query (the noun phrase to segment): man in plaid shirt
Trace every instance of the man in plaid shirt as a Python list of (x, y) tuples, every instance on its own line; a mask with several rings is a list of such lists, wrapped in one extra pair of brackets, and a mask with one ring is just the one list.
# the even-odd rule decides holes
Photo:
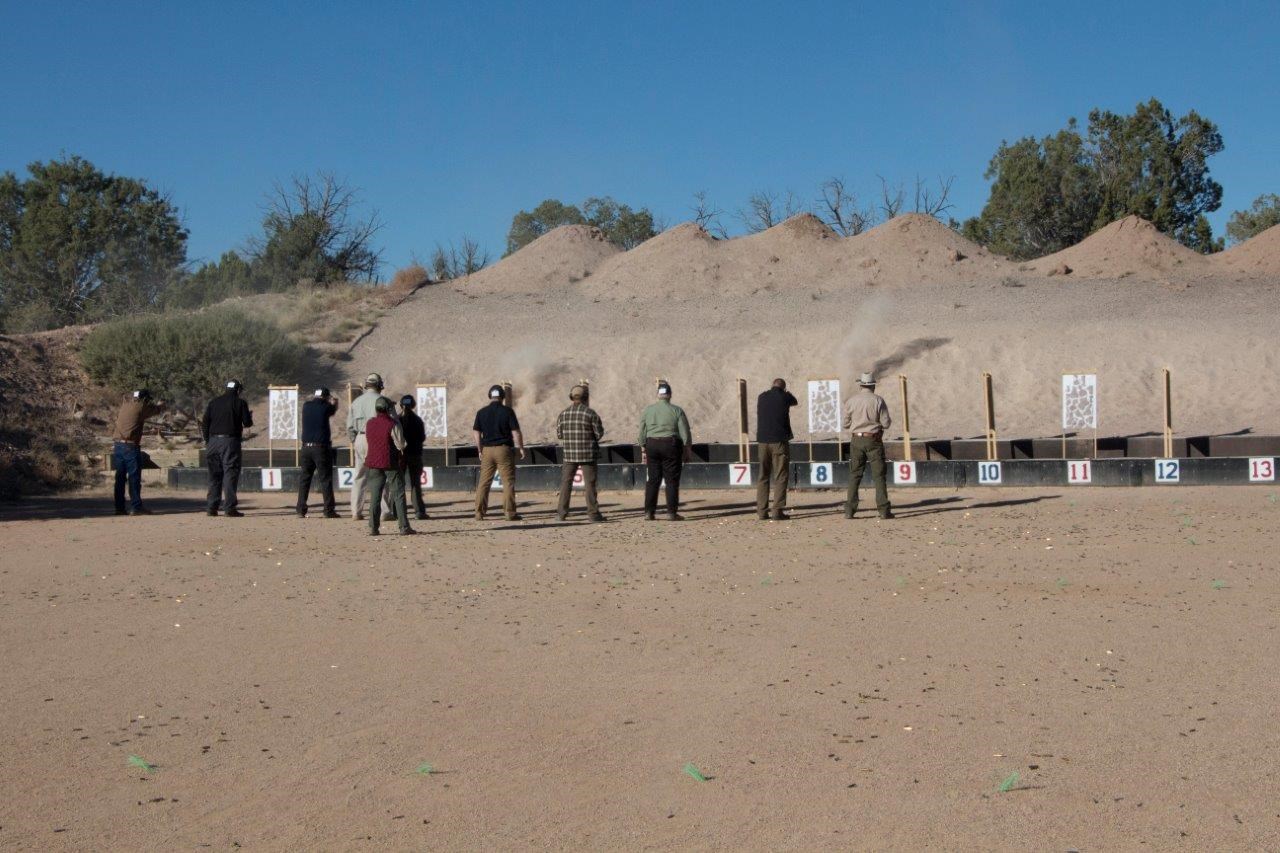
[(563, 522), (567, 517), (576, 471), (581, 468), (589, 521), (600, 522), (605, 520), (599, 509), (597, 497), (597, 466), (599, 454), (599, 442), (605, 432), (600, 416), (588, 406), (589, 396), (588, 387), (580, 384), (573, 387), (570, 394), (571, 405), (559, 414), (556, 431), (562, 447), (562, 473), (557, 518)]

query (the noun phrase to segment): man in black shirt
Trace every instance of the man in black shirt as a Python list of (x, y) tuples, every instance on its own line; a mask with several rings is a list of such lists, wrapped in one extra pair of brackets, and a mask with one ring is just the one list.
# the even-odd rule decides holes
[(322, 496), (325, 518), (338, 518), (333, 485), (333, 459), (330, 420), (337, 410), (337, 401), (326, 387), (315, 390), (313, 397), (303, 405), (301, 419), (301, 472), (296, 510), (297, 517), (305, 517), (308, 507), (308, 498), (313, 477), (318, 474), (319, 486)]
[(424, 468), (423, 453), (425, 441), (425, 426), (421, 418), (416, 415), (416, 401), (413, 395), (404, 395), (400, 402), (402, 411), (400, 421), (405, 444), (404, 456), (406, 465), (405, 476), (406, 486), (410, 491), (417, 520), (427, 520), (422, 491), (422, 476)]
[(211, 400), (207, 406), (202, 424), (203, 437), (206, 443), (206, 459), (210, 482), (207, 499), (207, 514), (215, 517), (222, 505), (228, 517), (239, 517), (243, 515), (237, 508), (237, 493), (241, 464), (241, 443), (244, 428), (253, 426), (252, 413), (247, 403), (239, 397), (242, 384), (234, 379), (227, 383), (225, 393)]
[(525, 454), (523, 438), (515, 412), (504, 404), (505, 392), (501, 385), (493, 385), (489, 391), (490, 404), (478, 411), (473, 426), (473, 432), (480, 461), (480, 474), (476, 495), (475, 518), (482, 521), (487, 513), (489, 494), (495, 472), (500, 472), (504, 496), (504, 513), (508, 520), (519, 520), (515, 494), (515, 453), (523, 460)]
[(789, 472), (789, 442), (793, 437), (790, 421), (790, 408), (796, 406), (798, 401), (786, 388), (786, 382), (779, 377), (772, 382), (772, 387), (759, 395), (757, 405), (757, 446), (760, 471), (757, 486), (757, 513), (760, 520), (769, 519), (770, 486), (772, 486), (773, 506), (772, 519), (787, 520), (785, 513)]

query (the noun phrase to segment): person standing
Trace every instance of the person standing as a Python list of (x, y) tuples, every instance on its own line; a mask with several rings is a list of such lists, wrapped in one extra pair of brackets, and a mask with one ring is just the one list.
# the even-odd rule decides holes
[(300, 518), (307, 516), (308, 498), (313, 477), (318, 475), (318, 485), (323, 499), (323, 514), (325, 518), (338, 518), (333, 485), (333, 455), (330, 420), (337, 410), (337, 401), (331, 394), (328, 388), (319, 388), (302, 407), (301, 454), (301, 472), (296, 510), (296, 515)]
[[(364, 461), (367, 451), (367, 440), (365, 436), (365, 424), (376, 415), (375, 405), (384, 387), (381, 376), (377, 373), (370, 373), (363, 383), (363, 393), (352, 402), (347, 414), (347, 430), (352, 449), (353, 482), (350, 497), (350, 505), (351, 517), (356, 520), (363, 520), (366, 494)], [(376, 513), (379, 507), (373, 507), (372, 511)]]
[(684, 518), (678, 513), (679, 501), (679, 486), (683, 463), (691, 458), (691, 433), (687, 417), (681, 408), (671, 403), (672, 387), (665, 381), (660, 381), (657, 388), (658, 400), (645, 408), (642, 414), (638, 442), (642, 455), (642, 463), (648, 465), (644, 507), (646, 520), (655, 520), (658, 492), (664, 479), (666, 484), (667, 521), (680, 521)]
[(858, 505), (860, 482), (865, 468), (869, 462), (874, 482), (877, 508), (880, 519), (893, 519), (887, 491), (886, 472), (887, 466), (882, 436), (892, 423), (884, 398), (874, 393), (876, 385), (873, 375), (863, 372), (858, 382), (860, 391), (850, 397), (845, 406), (843, 428), (851, 432), (850, 449), (850, 476), (844, 515), (845, 519), (853, 519)]
[[(164, 411), (163, 403), (152, 401), (151, 391), (144, 388), (135, 391), (125, 397), (118, 412), (116, 425), (112, 435), (113, 443), (113, 461), (115, 469), (114, 488), (115, 515), (147, 515), (152, 513), (141, 502), (141, 473), (142, 455), (140, 444), (146, 420)], [(126, 479), (128, 485), (129, 503), (126, 508), (125, 493)]]
[(575, 474), (581, 468), (589, 522), (601, 522), (605, 520), (599, 509), (597, 492), (599, 445), (605, 431), (600, 417), (589, 405), (589, 389), (584, 385), (575, 385), (570, 392), (571, 405), (560, 413), (557, 420), (556, 433), (562, 448), (562, 471), (557, 518), (563, 522), (568, 515)]
[(366, 481), (369, 492), (369, 535), (377, 536), (380, 532), (381, 514), (378, 510), (385, 496), (389, 493), (400, 535), (410, 535), (417, 533), (408, 525), (403, 480), (405, 442), (400, 424), (391, 415), (395, 405), (390, 399), (380, 396), (375, 402), (375, 416), (365, 422), (366, 448), (365, 465), (367, 469)]
[(491, 403), (477, 412), (473, 425), (473, 432), (480, 461), (480, 474), (476, 493), (475, 518), (483, 521), (488, 509), (488, 499), (495, 471), (500, 473), (503, 490), (503, 506), (506, 519), (510, 521), (522, 520), (517, 511), (515, 488), (515, 454), (522, 460), (525, 456), (523, 436), (515, 412), (504, 404), (506, 393), (501, 385), (492, 385), (488, 394)]
[(757, 487), (757, 515), (760, 520), (769, 519), (770, 490), (773, 502), (772, 519), (787, 520), (786, 509), (790, 458), (789, 443), (793, 436), (790, 420), (790, 409), (798, 404), (796, 397), (786, 390), (786, 381), (777, 377), (769, 389), (760, 394), (757, 401), (757, 449), (760, 472)]
[(241, 447), (244, 428), (253, 427), (253, 417), (249, 406), (240, 396), (243, 387), (237, 379), (227, 382), (225, 392), (208, 403), (202, 423), (202, 431), (206, 446), (206, 459), (210, 480), (207, 501), (207, 515), (217, 516), (220, 508), (225, 509), (226, 517), (243, 517), (238, 508), (238, 483), (241, 470)]
[(416, 413), (416, 401), (413, 395), (404, 395), (400, 400), (401, 410), (400, 422), (405, 444), (405, 485), (411, 492), (416, 520), (427, 520), (422, 489), (422, 475), (425, 467), (423, 457), (425, 441), (425, 424)]

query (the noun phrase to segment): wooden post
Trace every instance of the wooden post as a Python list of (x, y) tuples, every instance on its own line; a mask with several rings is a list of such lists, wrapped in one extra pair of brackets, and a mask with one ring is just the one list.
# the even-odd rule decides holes
[[(348, 417), (353, 404), (353, 389), (351, 383), (347, 382), (347, 405)], [(354, 467), (354, 440), (349, 438), (348, 445), (349, 452), (348, 467)]]
[(1163, 385), (1164, 419), (1163, 433), (1164, 437), (1164, 458), (1172, 458), (1173, 452), (1173, 433), (1171, 399), (1171, 374), (1169, 368), (1162, 368)]
[(996, 460), (998, 455), (994, 407), (993, 382), (989, 371), (982, 374), (984, 390), (985, 429), (987, 458), (990, 462)]
[(749, 440), (747, 389), (745, 378), (738, 378), (737, 387), (739, 402), (739, 447), (740, 463), (747, 463)]
[(903, 425), (904, 459), (908, 461), (912, 460), (912, 450), (911, 446), (909, 412), (908, 389), (907, 377), (899, 374)]

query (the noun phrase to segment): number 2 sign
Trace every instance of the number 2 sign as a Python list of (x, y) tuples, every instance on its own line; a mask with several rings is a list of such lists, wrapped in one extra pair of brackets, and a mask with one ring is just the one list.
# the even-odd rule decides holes
[(1270, 482), (1276, 480), (1276, 472), (1275, 459), (1271, 457), (1249, 458), (1249, 478), (1250, 482)]
[(742, 463), (734, 463), (729, 466), (729, 477), (730, 485), (739, 486), (748, 486), (752, 484), (752, 470), (750, 464)]
[(337, 469), (337, 480), (336, 485), (339, 490), (349, 490), (353, 488), (355, 477), (355, 469), (351, 467), (341, 467)]
[(899, 461), (894, 464), (894, 481), (895, 485), (913, 485), (917, 483), (917, 476), (916, 463), (913, 461)]

